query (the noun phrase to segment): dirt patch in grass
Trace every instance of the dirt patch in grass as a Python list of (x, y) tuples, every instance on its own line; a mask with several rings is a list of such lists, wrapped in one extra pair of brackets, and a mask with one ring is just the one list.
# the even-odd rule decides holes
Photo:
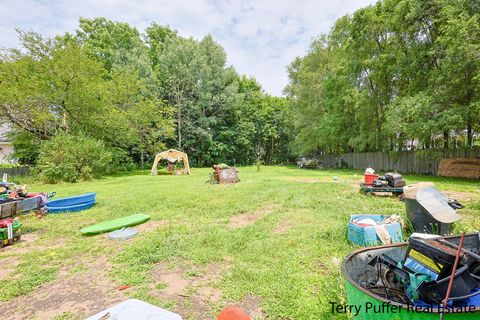
[(34, 293), (16, 298), (8, 302), (0, 302), (0, 310), (9, 310), (9, 319), (15, 320), (36, 318), (41, 319), (51, 319), (59, 315), (66, 313), (72, 313), (81, 319), (99, 312), (104, 309), (114, 304), (124, 300), (123, 293), (119, 292), (107, 276), (110, 266), (107, 260), (103, 256), (97, 260), (87, 265), (87, 270), (83, 272), (70, 275), (67, 268), (62, 269), (56, 281), (40, 286)]
[(339, 177), (338, 176), (335, 180), (333, 176), (329, 176), (325, 177), (319, 178), (297, 177), (286, 177), (281, 180), (283, 180), (300, 183), (308, 183), (306, 184), (313, 183), (330, 183), (351, 182), (346, 179), (343, 179)]
[(230, 229), (237, 229), (245, 227), (254, 223), (272, 212), (277, 208), (273, 205), (269, 205), (259, 210), (238, 215), (232, 217), (229, 222), (228, 227)]
[(12, 253), (17, 254), (25, 253), (38, 248), (37, 246), (38, 234), (34, 233), (31, 233), (27, 234), (21, 234), (21, 239), (12, 245), (8, 245), (0, 249), (0, 251)]
[(254, 319), (262, 319), (265, 317), (264, 316), (260, 307), (261, 303), (261, 298), (257, 297), (259, 296), (250, 295), (246, 297), (245, 297), (241, 303), (240, 302), (240, 307), (248, 314)]
[(197, 296), (205, 303), (216, 303), (220, 301), (222, 297), (222, 291), (219, 287), (220, 281), (224, 273), (228, 271), (230, 267), (230, 262), (215, 262), (206, 265), (203, 269), (199, 276), (195, 277), (192, 283), (192, 289), (197, 292)]
[(284, 234), (288, 232), (294, 225), (293, 221), (289, 220), (282, 220), (273, 230), (272, 234)]
[(294, 182), (303, 183), (313, 183), (326, 182), (319, 179), (311, 178), (296, 178), (298, 179), (293, 179)]
[(465, 204), (461, 202), (467, 202), (478, 199), (479, 198), (476, 194), (469, 192), (450, 191), (446, 191), (442, 193), (446, 194), (449, 198), (452, 198), (457, 199), (460, 203)]
[(58, 248), (65, 247), (65, 239), (59, 238), (54, 241), (39, 241), (39, 236), (35, 233), (29, 233), (27, 234), (21, 234), (21, 239), (12, 245), (8, 245), (0, 249), (0, 251), (6, 252), (12, 254), (21, 254), (28, 253), (32, 251), (40, 251)]
[(199, 288), (197, 292), (199, 296), (203, 301), (208, 303), (209, 302), (216, 303), (220, 301), (223, 293), (221, 289), (217, 288), (214, 288), (210, 286), (207, 286)]
[(8, 257), (0, 260), (0, 266), (1, 264), (0, 271), (0, 281), (1, 281), (10, 277), (10, 273), (14, 271), (16, 266), (20, 263), (20, 261), (17, 257), (13, 256)]
[(140, 232), (149, 232), (157, 229), (164, 226), (168, 225), (168, 220), (150, 220), (144, 223), (133, 227), (134, 228), (138, 230)]
[(183, 277), (184, 269), (180, 268), (175, 269), (171, 270), (166, 265), (160, 264), (154, 268), (151, 273), (153, 279), (156, 283), (160, 283), (165, 285), (165, 287), (162, 291), (165, 295), (170, 296), (184, 296), (186, 289), (191, 282)]
[(203, 320), (212, 319), (212, 313), (215, 309), (215, 305), (221, 301), (222, 295), (222, 291), (218, 286), (222, 275), (229, 267), (228, 262), (218, 262), (200, 266), (194, 266), (188, 269), (182, 266), (172, 269), (164, 264), (159, 264), (151, 271), (151, 275), (154, 281), (154, 287), (153, 291), (155, 295), (168, 300), (174, 301), (176, 306), (172, 311), (176, 312), (186, 319), (196, 319)]

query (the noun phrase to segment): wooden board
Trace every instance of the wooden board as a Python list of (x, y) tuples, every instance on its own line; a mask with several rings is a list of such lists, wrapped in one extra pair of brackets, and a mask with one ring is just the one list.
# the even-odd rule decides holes
[(17, 211), (17, 201), (14, 201), (10, 202), (4, 203), (0, 205), (0, 219), (6, 218), (13, 217), (16, 215)]
[(40, 207), (41, 197), (30, 197), (32, 198), (27, 198), (23, 200), (19, 201), (17, 201), (17, 213), (21, 213), (33, 210), (39, 209)]
[(456, 158), (454, 159), (443, 159), (440, 161), (438, 173), (439, 176), (450, 177), (454, 177), (472, 179), (480, 179), (480, 158)]
[(20, 213), (27, 212), (33, 210), (39, 209), (40, 205), (41, 197), (31, 197), (33, 198), (28, 198), (21, 200), (14, 201), (6, 203), (0, 205), (0, 219), (12, 217)]

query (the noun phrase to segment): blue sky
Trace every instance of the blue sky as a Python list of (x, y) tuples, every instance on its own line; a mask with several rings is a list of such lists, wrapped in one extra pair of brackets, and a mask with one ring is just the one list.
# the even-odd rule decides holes
[(102, 16), (112, 20), (127, 22), (142, 31), (153, 21), (176, 28), (181, 35), (201, 38), (210, 33), (225, 49), (228, 55), (228, 64), (233, 65), (239, 72), (256, 78), (267, 92), (276, 95), (280, 95), (288, 80), (286, 66), (297, 56), (301, 56), (307, 51), (312, 38), (323, 32), (328, 32), (336, 19), (357, 9), (375, 2), (374, 0), (340, 0), (320, 1), (307, 0), (289, 1), (277, 0), (237, 1), (205, 0), (177, 0), (173, 1), (153, 0), (79, 0), (75, 1), (45, 0), (0, 0), (0, 47), (14, 47), (19, 45), (15, 28), (37, 31), (49, 37), (77, 29), (79, 17), (92, 18)]

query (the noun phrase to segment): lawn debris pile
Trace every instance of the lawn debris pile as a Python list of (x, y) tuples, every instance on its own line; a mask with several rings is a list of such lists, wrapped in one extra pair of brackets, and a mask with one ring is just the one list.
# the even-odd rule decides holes
[(396, 196), (401, 196), (403, 193), (403, 187), (407, 184), (403, 178), (399, 173), (395, 172), (388, 172), (381, 176), (375, 173), (375, 170), (371, 168), (366, 168), (364, 175), (364, 179), (363, 183), (360, 183), (360, 191), (366, 194), (386, 193), (390, 193)]
[[(366, 285), (366, 289), (373, 289), (376, 294), (391, 301), (402, 303), (411, 303), (417, 306), (421, 306), (431, 304), (439, 306), (445, 301), (450, 286), (451, 290), (448, 300), (448, 306), (454, 307), (463, 306), (471, 306), (480, 307), (480, 257), (478, 253), (480, 249), (480, 233), (466, 235), (464, 247), (459, 249), (459, 237), (438, 237), (431, 239), (425, 239), (413, 237), (409, 239), (405, 254), (401, 260), (384, 253), (375, 256), (367, 263), (378, 271), (375, 279), (370, 279), (370, 283)], [(456, 262), (457, 251), (459, 256), (457, 266)], [(453, 276), (452, 285), (448, 285)]]
[(321, 169), (322, 167), (322, 162), (317, 159), (313, 159), (315, 158), (308, 159), (304, 157), (303, 157), (297, 160), (297, 167), (303, 169)]
[(0, 182), (0, 219), (11, 217), (15, 217), (19, 213), (26, 212), (32, 210), (39, 210), (45, 206), (48, 201), (49, 197), (53, 197), (54, 193), (48, 195), (45, 193), (29, 193), (27, 185), (19, 185), (9, 182)]
[(387, 172), (382, 176), (375, 174), (375, 170), (371, 168), (367, 168), (364, 174), (364, 184), (370, 186), (381, 188), (401, 188), (407, 185), (400, 174), (396, 172)]
[(49, 196), (45, 193), (29, 193), (27, 185), (19, 185), (7, 181), (8, 176), (4, 175), (3, 180), (0, 184), (0, 247), (6, 245), (10, 245), (16, 242), (21, 238), (20, 229), (22, 225), (18, 220), (17, 215), (18, 214), (34, 210), (40, 212), (47, 202)]
[(235, 183), (240, 181), (240, 179), (238, 175), (238, 170), (234, 167), (229, 166), (225, 164), (216, 164), (218, 165), (213, 165), (213, 171), (210, 175), (210, 182), (214, 184), (218, 184)]

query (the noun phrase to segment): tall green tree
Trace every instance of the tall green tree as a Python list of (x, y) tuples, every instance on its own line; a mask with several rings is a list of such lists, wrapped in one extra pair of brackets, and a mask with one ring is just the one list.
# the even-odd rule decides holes
[(330, 33), (320, 37), (312, 43), (310, 51), (304, 56), (293, 61), (289, 69), (290, 81), (286, 91), (290, 98), (297, 135), (296, 144), (302, 152), (384, 151), (417, 148), (473, 146), (475, 133), (479, 130), (478, 88), (479, 40), (479, 1), (467, 0), (383, 0), (337, 20)]
[[(41, 145), (61, 134), (64, 140), (72, 142), (72, 148), (85, 137), (106, 148), (113, 162), (125, 167), (136, 161), (142, 165), (163, 148), (175, 147), (188, 153), (194, 165), (202, 166), (220, 162), (235, 164), (250, 164), (258, 160), (268, 163), (282, 162), (290, 157), (291, 116), (286, 99), (266, 95), (256, 81), (239, 75), (232, 67), (227, 66), (227, 52), (209, 35), (200, 40), (183, 37), (167, 26), (152, 23), (143, 34), (126, 23), (111, 21), (104, 18), (87, 19), (81, 18), (78, 30), (73, 34), (60, 35), (52, 39), (46, 39), (33, 32), (20, 32), (22, 49), (8, 52), (0, 58), (0, 117), (8, 119), (14, 126), (14, 139), (20, 159), (35, 163)], [(52, 143), (57, 149), (63, 143)]]

